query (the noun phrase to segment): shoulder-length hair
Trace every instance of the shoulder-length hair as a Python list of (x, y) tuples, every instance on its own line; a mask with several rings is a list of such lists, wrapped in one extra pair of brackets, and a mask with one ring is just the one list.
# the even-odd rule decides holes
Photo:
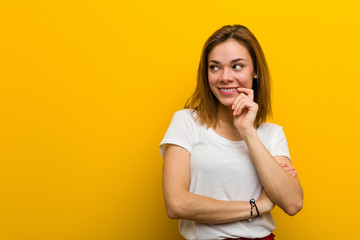
[(253, 79), (254, 100), (259, 106), (256, 118), (254, 124), (256, 128), (262, 123), (266, 121), (267, 117), (272, 116), (271, 101), (271, 86), (270, 75), (265, 57), (261, 47), (255, 36), (251, 33), (249, 29), (241, 25), (225, 25), (211, 35), (205, 43), (202, 52), (197, 75), (197, 85), (195, 91), (185, 104), (185, 108), (191, 109), (195, 110), (197, 117), (202, 125), (204, 124), (208, 127), (215, 127), (218, 123), (217, 113), (219, 102), (210, 89), (208, 79), (208, 55), (213, 48), (219, 44), (231, 39), (235, 40), (245, 47), (246, 47), (251, 57), (254, 68), (254, 72), (257, 77)]

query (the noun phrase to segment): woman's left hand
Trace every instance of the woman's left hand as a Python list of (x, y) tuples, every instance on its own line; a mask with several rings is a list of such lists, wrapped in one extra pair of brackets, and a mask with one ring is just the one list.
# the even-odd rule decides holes
[(246, 88), (238, 88), (237, 91), (241, 93), (240, 94), (235, 100), (232, 106), (233, 113), (234, 117), (234, 123), (238, 130), (240, 134), (241, 135), (246, 134), (246, 133), (255, 129), (254, 124), (254, 123), (258, 109), (258, 104), (254, 102), (254, 92), (252, 89)]
[(287, 171), (289, 174), (295, 177), (297, 176), (297, 172), (293, 166), (289, 165), (288, 164), (284, 162), (281, 162), (279, 163), (282, 168), (283, 166), (283, 169)]

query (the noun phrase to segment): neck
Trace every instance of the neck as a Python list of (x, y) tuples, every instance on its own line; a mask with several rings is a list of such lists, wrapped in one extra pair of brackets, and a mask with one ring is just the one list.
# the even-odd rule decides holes
[(234, 120), (233, 111), (230, 107), (226, 107), (222, 105), (221, 104), (218, 108), (217, 114), (218, 118), (218, 123), (214, 130), (216, 133), (225, 138), (234, 141), (238, 141), (242, 140), (242, 138), (239, 133), (234, 124)]
[(234, 122), (233, 109), (232, 111), (231, 106), (229, 107), (224, 106), (220, 104), (219, 104), (218, 108), (218, 112), (217, 114), (219, 121), (220, 126), (223, 122), (224, 123), (233, 127), (236, 127), (234, 126)]

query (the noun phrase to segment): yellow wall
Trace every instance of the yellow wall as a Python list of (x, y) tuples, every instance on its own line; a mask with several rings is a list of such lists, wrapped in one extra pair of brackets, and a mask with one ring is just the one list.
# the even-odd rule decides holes
[(305, 191), (304, 209), (295, 217), (288, 217), (277, 208), (274, 212), (278, 239), (355, 239), (359, 213), (358, 202), (359, 146), (359, 54), (360, 4), (356, 1), (211, 1), (73, 1), (0, 1), (0, 239), (8, 240), (47, 239), (85, 240), (140, 239), (180, 239), (176, 221), (167, 219), (162, 198), (161, 181), (162, 160), (158, 151), (158, 146), (174, 112), (180, 109), (194, 88), (197, 66), (202, 45), (212, 32), (223, 25), (237, 23), (246, 25), (255, 33), (264, 48), (274, 80), (274, 122), (284, 126), (293, 160)]

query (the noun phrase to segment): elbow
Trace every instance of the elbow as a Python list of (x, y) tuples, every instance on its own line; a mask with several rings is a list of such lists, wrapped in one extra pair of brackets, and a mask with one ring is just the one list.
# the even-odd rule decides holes
[(179, 219), (178, 214), (176, 211), (176, 209), (171, 208), (167, 206), (166, 209), (167, 214), (168, 218), (173, 219)]
[(285, 213), (289, 215), (290, 216), (295, 216), (303, 207), (303, 201), (304, 200), (300, 199), (296, 201), (295, 201), (288, 206), (284, 209)]
[(182, 205), (183, 205), (180, 200), (173, 200), (166, 203), (166, 208), (167, 216), (171, 219), (182, 219), (183, 217), (183, 213), (182, 209), (183, 209)]

